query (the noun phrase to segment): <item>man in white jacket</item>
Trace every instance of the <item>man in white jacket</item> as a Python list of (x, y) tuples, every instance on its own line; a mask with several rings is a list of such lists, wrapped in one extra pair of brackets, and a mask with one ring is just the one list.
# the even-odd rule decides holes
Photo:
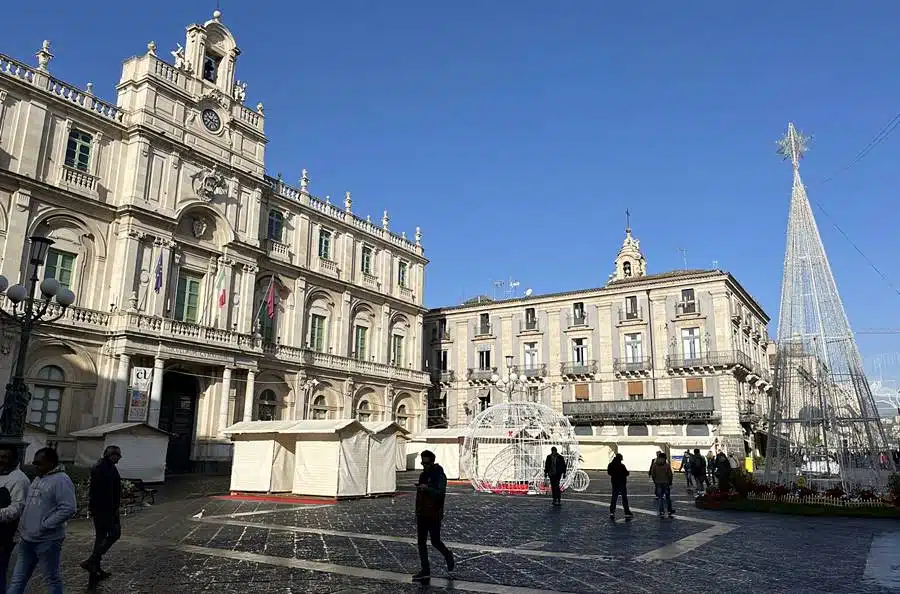
[(24, 508), (30, 480), (19, 468), (18, 451), (14, 446), (0, 444), (0, 594), (5, 594), (9, 560), (14, 546), (14, 538), (18, 527), (19, 519)]
[(17, 559), (8, 590), (9, 594), (22, 594), (39, 563), (44, 574), (44, 592), (51, 594), (63, 594), (63, 583), (61, 577), (61, 552), (68, 520), (74, 516), (77, 510), (75, 487), (59, 462), (57, 452), (51, 448), (42, 448), (35, 453), (34, 462), (38, 475), (30, 485), (25, 506), (22, 512), (18, 529), (19, 541)]

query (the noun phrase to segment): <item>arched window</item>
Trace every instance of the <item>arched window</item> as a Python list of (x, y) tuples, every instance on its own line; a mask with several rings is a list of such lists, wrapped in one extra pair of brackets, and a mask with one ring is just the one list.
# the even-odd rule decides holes
[(630, 262), (627, 261), (623, 263), (623, 273), (625, 277), (631, 277), (632, 273), (632, 267)]
[(51, 365), (40, 368), (32, 393), (27, 419), (30, 424), (40, 427), (52, 433), (56, 433), (58, 428), (59, 414), (64, 387), (65, 375), (62, 369), (56, 366)]
[(273, 390), (265, 390), (258, 396), (257, 405), (257, 420), (264, 421), (270, 421), (277, 420), (277, 397)]
[(267, 236), (268, 238), (279, 242), (283, 241), (283, 222), (284, 218), (281, 212), (273, 209), (269, 211)]
[(362, 400), (358, 405), (357, 416), (357, 420), (361, 422), (368, 422), (372, 420), (372, 412), (370, 403), (366, 400)]
[(316, 420), (322, 420), (327, 419), (328, 413), (328, 409), (325, 396), (320, 395), (314, 399), (312, 411), (312, 418)]
[(398, 406), (396, 414), (396, 420), (397, 424), (406, 429), (408, 429), (409, 415), (407, 407), (404, 403)]

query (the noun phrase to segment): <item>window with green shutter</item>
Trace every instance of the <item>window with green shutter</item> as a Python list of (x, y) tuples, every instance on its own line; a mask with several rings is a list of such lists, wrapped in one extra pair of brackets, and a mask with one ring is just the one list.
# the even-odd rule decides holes
[(92, 144), (92, 136), (77, 129), (70, 130), (67, 146), (65, 160), (65, 165), (82, 171), (87, 172), (89, 168)]
[(189, 323), (197, 323), (199, 318), (199, 306), (200, 286), (202, 278), (197, 276), (181, 273), (178, 279), (175, 310), (175, 317), (177, 320)]
[(45, 269), (44, 278), (54, 278), (59, 282), (60, 286), (71, 290), (72, 286), (75, 261), (77, 255), (56, 249), (50, 248), (47, 254)]
[(367, 334), (368, 328), (361, 326), (355, 326), (355, 357), (360, 360), (365, 360), (367, 353)]
[(309, 348), (317, 352), (325, 352), (325, 335), (326, 329), (325, 327), (326, 317), (312, 313), (310, 323)]

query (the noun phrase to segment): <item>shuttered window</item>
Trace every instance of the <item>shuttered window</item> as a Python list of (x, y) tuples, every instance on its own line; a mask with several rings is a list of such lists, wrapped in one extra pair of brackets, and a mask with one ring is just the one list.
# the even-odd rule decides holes
[(589, 400), (589, 385), (585, 383), (575, 384), (574, 386), (575, 400)]
[(703, 382), (702, 378), (687, 378), (686, 381), (686, 392), (689, 397), (702, 397), (704, 394)]
[(628, 383), (628, 395), (630, 400), (642, 400), (644, 395), (644, 387), (643, 382), (639, 381), (632, 381)]

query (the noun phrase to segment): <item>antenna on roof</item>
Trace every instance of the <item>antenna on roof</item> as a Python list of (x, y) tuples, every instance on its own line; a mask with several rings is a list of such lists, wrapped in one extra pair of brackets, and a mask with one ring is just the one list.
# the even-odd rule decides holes
[(682, 257), (683, 263), (683, 270), (687, 270), (688, 269), (687, 260), (687, 252), (686, 248), (677, 248), (676, 251), (680, 252)]
[(533, 294), (533, 290), (531, 288), (527, 288), (529, 289), (526, 289), (524, 295), (526, 298), (531, 296)]
[(713, 269), (718, 269), (719, 267), (719, 261), (717, 260), (713, 260), (712, 263)]

